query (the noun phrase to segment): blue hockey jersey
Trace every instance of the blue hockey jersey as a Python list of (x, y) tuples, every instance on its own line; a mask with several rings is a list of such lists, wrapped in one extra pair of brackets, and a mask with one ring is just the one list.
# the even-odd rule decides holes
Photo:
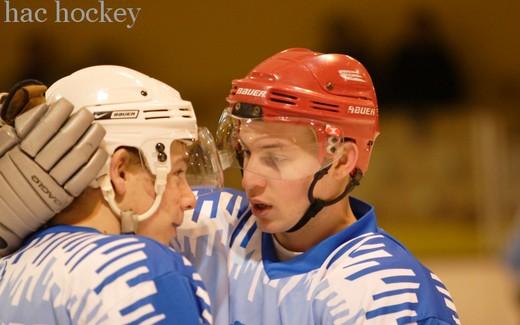
[(173, 250), (145, 237), (129, 235), (104, 235), (91, 228), (68, 226), (55, 226), (39, 232), (29, 239), (23, 247), (11, 255), (0, 259), (0, 324), (208, 324), (212, 323), (208, 295), (203, 286), (199, 275), (195, 273), (189, 261)]
[(448, 291), (440, 279), (423, 265), (402, 245), (378, 227), (373, 207), (351, 197), (350, 202), (357, 221), (346, 229), (324, 240), (308, 251), (287, 261), (280, 261), (275, 251), (272, 235), (263, 233), (258, 229), (243, 193), (231, 189), (202, 197), (193, 214), (186, 216), (184, 225), (179, 230), (174, 246), (185, 254), (194, 264), (207, 286), (212, 301), (216, 324), (250, 325), (277, 324), (459, 324), (455, 306)]

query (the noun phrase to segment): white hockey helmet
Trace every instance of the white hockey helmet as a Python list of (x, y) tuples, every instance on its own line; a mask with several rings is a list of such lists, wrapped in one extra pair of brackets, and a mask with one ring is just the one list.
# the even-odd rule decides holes
[(151, 173), (156, 176), (155, 184), (156, 198), (151, 208), (142, 215), (129, 214), (120, 210), (115, 201), (115, 194), (108, 174), (109, 158), (99, 174), (96, 182), (92, 183), (93, 187), (101, 186), (105, 199), (116, 215), (122, 219), (122, 232), (135, 232), (138, 222), (143, 221), (154, 213), (159, 206), (166, 183), (166, 177), (171, 169), (169, 148), (173, 141), (179, 140), (191, 143), (195, 154), (190, 155), (188, 173), (192, 172), (195, 177), (188, 176), (188, 180), (196, 180), (199, 184), (190, 182), (190, 186), (222, 186), (223, 176), (211, 133), (205, 128), (199, 128), (191, 102), (182, 99), (178, 91), (164, 83), (134, 70), (119, 66), (89, 66), (55, 82), (46, 92), (47, 101), (53, 102), (63, 97), (70, 101), (76, 110), (85, 107), (94, 114), (96, 122), (101, 124), (106, 130), (104, 141), (105, 148), (110, 156), (117, 148), (124, 146), (138, 149), (140, 154)]

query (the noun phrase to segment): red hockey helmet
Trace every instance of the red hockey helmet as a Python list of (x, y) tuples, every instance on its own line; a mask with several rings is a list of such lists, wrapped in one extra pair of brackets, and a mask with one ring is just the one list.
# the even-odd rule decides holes
[(262, 118), (276, 117), (303, 118), (330, 123), (341, 129), (343, 137), (354, 140), (360, 148), (357, 166), (363, 174), (367, 170), (373, 143), (379, 133), (377, 100), (373, 84), (367, 71), (361, 63), (352, 57), (341, 54), (324, 54), (305, 49), (294, 48), (286, 50), (276, 54), (256, 66), (245, 78), (237, 79), (232, 82), (232, 88), (227, 99), (233, 112), (233, 108), (243, 103), (251, 104), (256, 109), (261, 108)]

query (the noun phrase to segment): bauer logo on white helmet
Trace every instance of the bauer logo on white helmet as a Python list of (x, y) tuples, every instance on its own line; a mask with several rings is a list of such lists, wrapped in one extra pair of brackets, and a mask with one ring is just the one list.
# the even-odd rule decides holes
[(110, 111), (94, 112), (95, 121), (96, 120), (117, 119), (135, 119), (139, 116), (139, 111), (137, 110), (125, 110), (121, 111)]

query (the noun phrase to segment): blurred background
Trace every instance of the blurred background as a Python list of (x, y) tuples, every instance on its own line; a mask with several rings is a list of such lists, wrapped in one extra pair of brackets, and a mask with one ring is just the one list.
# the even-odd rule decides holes
[[(7, 91), (14, 82), (29, 76), (49, 83), (82, 67), (97, 64), (117, 64), (131, 67), (172, 85), (194, 104), (200, 122), (214, 131), (232, 79), (241, 77), (263, 59), (285, 48), (305, 47), (320, 51), (348, 53), (363, 62), (371, 73), (379, 97), (381, 134), (376, 143), (369, 172), (354, 195), (374, 204), (382, 227), (397, 237), (446, 283), (454, 298), (463, 324), (519, 324), (520, 288), (517, 281), (520, 277), (520, 175), (516, 172), (520, 162), (520, 38), (519, 1), (437, 1), (433, 0), (355, 1), (326, 0), (307, 2), (292, 0), (234, 1), (183, 1), (105, 0), (105, 7), (142, 7), (134, 27), (128, 30), (123, 23), (53, 23), (55, 2), (50, 0), (13, 0), (9, 5), (18, 9), (48, 7), (50, 20), (45, 23), (5, 23), (5, 1), (0, 4), (0, 35), (2, 42), (0, 74), (0, 88)], [(92, 0), (62, 0), (59, 5), (68, 8), (99, 8), (99, 2)], [(228, 173), (227, 186), (240, 187), (239, 173)]]

